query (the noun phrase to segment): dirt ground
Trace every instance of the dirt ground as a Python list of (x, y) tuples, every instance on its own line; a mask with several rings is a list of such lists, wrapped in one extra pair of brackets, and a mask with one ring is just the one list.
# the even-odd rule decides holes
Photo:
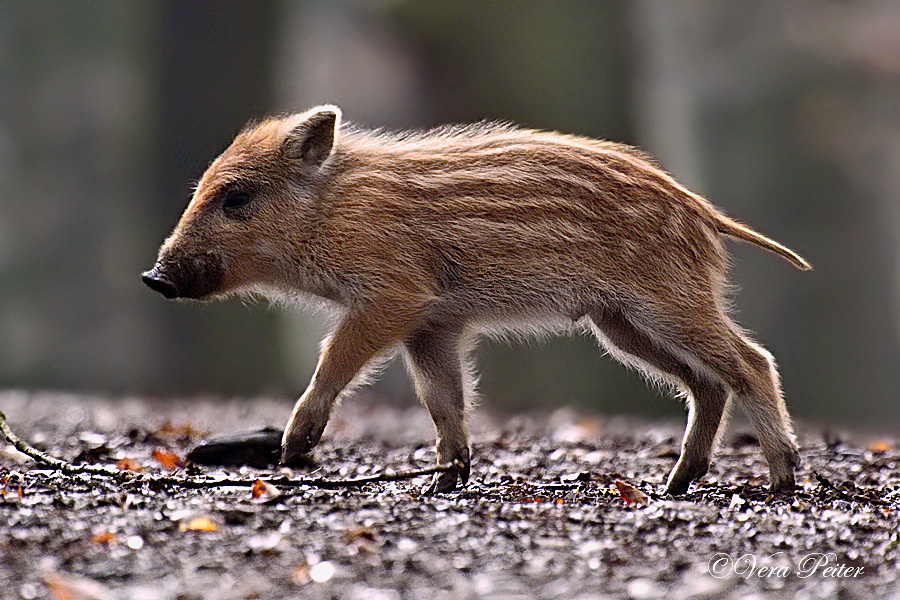
[[(39, 466), (0, 443), (0, 597), (160, 600), (272, 598), (413, 599), (603, 599), (900, 598), (900, 453), (897, 439), (852, 436), (801, 426), (803, 463), (799, 491), (794, 498), (770, 498), (765, 489), (766, 469), (754, 437), (740, 431), (728, 435), (707, 477), (682, 499), (659, 497), (666, 474), (675, 463), (683, 425), (581, 415), (568, 411), (500, 418), (481, 409), (472, 421), (473, 477), (463, 491), (431, 498), (420, 495), (427, 478), (338, 490), (299, 488), (273, 498), (266, 494), (254, 499), (249, 488), (231, 487), (196, 490), (125, 488), (99, 476), (67, 476)], [(110, 465), (131, 458), (131, 467), (164, 474), (168, 451), (181, 458), (206, 435), (283, 424), (291, 402), (263, 399), (248, 401), (120, 399), (0, 392), (0, 407), (19, 436), (65, 460)], [(295, 474), (340, 478), (429, 465), (434, 456), (431, 424), (423, 408), (401, 410), (377, 405), (363, 397), (341, 405), (314, 456), (314, 465)], [(648, 494), (647, 503), (626, 503), (613, 482), (626, 481)], [(273, 470), (188, 468), (188, 472), (271, 476)]]

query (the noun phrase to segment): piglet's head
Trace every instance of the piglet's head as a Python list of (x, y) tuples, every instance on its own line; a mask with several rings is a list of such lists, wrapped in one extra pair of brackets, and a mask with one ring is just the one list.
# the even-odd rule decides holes
[(189, 204), (171, 235), (164, 241), (153, 269), (142, 273), (142, 279), (147, 285), (167, 298), (210, 299), (262, 285), (278, 286), (289, 275), (291, 255), (302, 245), (303, 237), (315, 224), (318, 195), (323, 186), (340, 121), (340, 109), (327, 104), (298, 115), (270, 119), (246, 127), (204, 173)]

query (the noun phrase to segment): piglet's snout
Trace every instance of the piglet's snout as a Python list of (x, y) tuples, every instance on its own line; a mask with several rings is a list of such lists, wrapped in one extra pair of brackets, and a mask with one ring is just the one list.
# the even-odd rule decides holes
[(221, 260), (214, 253), (203, 253), (191, 256), (177, 256), (167, 255), (158, 260), (152, 269), (142, 274), (142, 279), (146, 285), (169, 299), (186, 299), (205, 300), (221, 291), (224, 274)]
[(173, 299), (179, 297), (179, 292), (178, 288), (163, 269), (158, 262), (151, 270), (142, 273), (142, 280), (148, 287), (161, 294), (168, 299)]

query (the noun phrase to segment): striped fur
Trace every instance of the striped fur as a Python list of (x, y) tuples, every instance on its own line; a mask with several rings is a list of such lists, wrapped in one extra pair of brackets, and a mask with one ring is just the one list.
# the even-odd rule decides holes
[[(250, 124), (204, 174), (182, 219), (161, 250), (154, 273), (174, 283), (179, 296), (203, 299), (231, 294), (264, 293), (276, 299), (320, 297), (338, 308), (341, 318), (324, 345), (315, 377), (295, 408), (284, 436), (284, 460), (288, 462), (317, 444), (339, 393), (375, 358), (400, 347), (419, 394), (435, 421), (439, 462), (460, 461), (460, 470), (436, 478), (429, 491), (448, 491), (468, 476), (469, 453), (465, 425), (466, 406), (474, 394), (475, 375), (468, 357), (478, 335), (543, 335), (582, 329), (592, 330), (611, 356), (686, 395), (691, 413), (680, 459), (668, 481), (667, 491), (678, 494), (705, 471), (730, 397), (743, 407), (756, 426), (775, 490), (793, 487), (797, 450), (771, 356), (752, 341), (727, 317), (726, 255), (720, 236), (736, 237), (780, 254), (802, 269), (810, 265), (787, 248), (726, 217), (709, 202), (684, 188), (640, 151), (621, 144), (491, 123), (396, 134), (340, 125), (340, 110), (326, 105), (304, 113)], [(235, 189), (247, 191), (253, 200), (238, 209), (227, 208)]]

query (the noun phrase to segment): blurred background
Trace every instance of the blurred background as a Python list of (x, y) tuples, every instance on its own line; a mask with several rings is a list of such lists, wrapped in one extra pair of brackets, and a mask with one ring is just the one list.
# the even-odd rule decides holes
[[(290, 403), (312, 375), (322, 325), (315, 316), (232, 302), (204, 306), (166, 302), (139, 281), (189, 199), (191, 185), (249, 118), (329, 102), (339, 104), (350, 122), (393, 128), (422, 128), (442, 123), (492, 119), (632, 143), (657, 157), (678, 179), (739, 219), (801, 253), (816, 267), (807, 274), (758, 249), (730, 242), (738, 291), (736, 315), (779, 359), (789, 404), (795, 416), (819, 422), (896, 425), (900, 420), (900, 8), (894, 0), (818, 1), (556, 2), (419, 1), (83, 2), (6, 0), (0, 4), (0, 388), (51, 389), (142, 395), (275, 395)], [(676, 416), (683, 408), (657, 394), (636, 376), (600, 356), (592, 339), (572, 338), (521, 347), (484, 343), (478, 353), (485, 407), (499, 411), (568, 405), (599, 412)], [(403, 368), (395, 363), (371, 391), (385, 402), (414, 403)]]

